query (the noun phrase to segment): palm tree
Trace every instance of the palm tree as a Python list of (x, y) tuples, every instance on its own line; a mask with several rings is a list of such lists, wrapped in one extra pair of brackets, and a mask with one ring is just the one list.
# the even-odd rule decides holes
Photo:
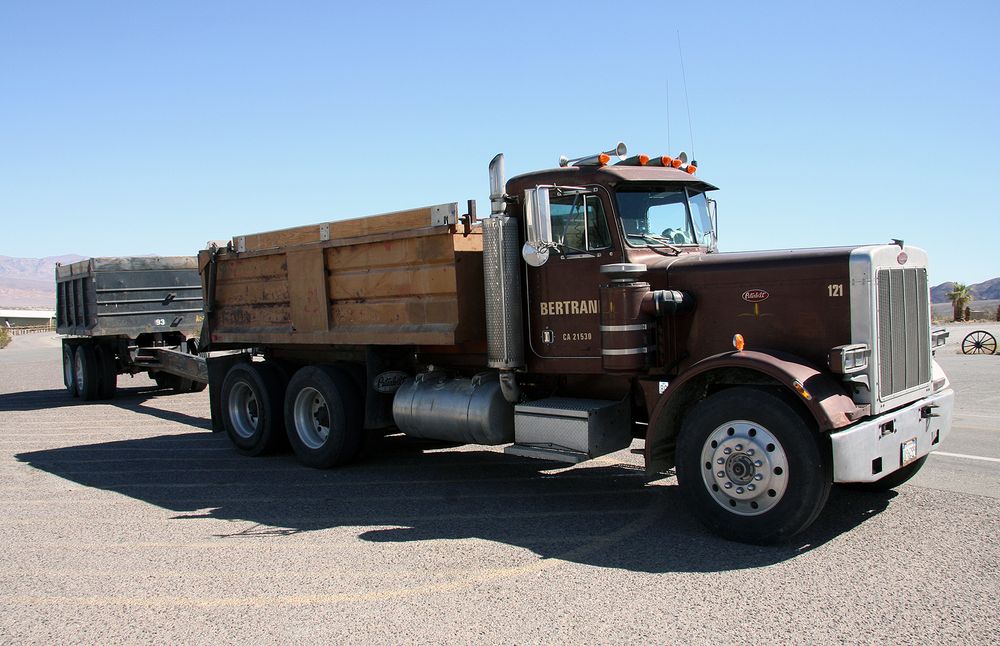
[(953, 304), (955, 321), (963, 321), (965, 308), (973, 299), (973, 295), (969, 287), (962, 283), (955, 283), (952, 289), (947, 295)]

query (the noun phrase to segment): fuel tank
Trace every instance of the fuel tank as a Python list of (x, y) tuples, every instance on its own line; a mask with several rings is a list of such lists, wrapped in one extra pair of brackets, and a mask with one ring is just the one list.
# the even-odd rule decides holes
[(506, 444), (514, 441), (514, 407), (503, 397), (497, 373), (481, 373), (471, 379), (450, 376), (442, 372), (427, 372), (405, 381), (393, 399), (393, 415), (396, 425), (407, 435), (419, 438), (486, 445)]

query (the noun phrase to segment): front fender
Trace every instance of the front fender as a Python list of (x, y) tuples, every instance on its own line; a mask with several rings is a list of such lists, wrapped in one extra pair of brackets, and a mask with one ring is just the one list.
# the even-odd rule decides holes
[[(647, 469), (652, 471), (663, 470), (672, 466), (674, 441), (687, 410), (704, 397), (708, 386), (715, 384), (734, 385), (752, 385), (769, 384), (783, 386), (800, 402), (813, 418), (822, 432), (847, 426), (867, 413), (867, 406), (858, 407), (837, 380), (799, 357), (777, 351), (745, 351), (723, 353), (706, 358), (693, 365), (669, 385), (652, 410), (647, 431), (645, 453)], [(809, 399), (797, 391), (796, 382), (809, 394)]]

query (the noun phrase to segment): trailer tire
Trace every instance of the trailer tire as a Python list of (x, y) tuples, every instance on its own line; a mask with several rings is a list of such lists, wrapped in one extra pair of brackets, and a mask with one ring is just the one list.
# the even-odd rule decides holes
[(73, 397), (79, 397), (76, 384), (75, 373), (75, 358), (74, 347), (70, 344), (64, 341), (63, 346), (63, 370), (64, 384), (69, 394)]
[(832, 483), (832, 471), (814, 424), (781, 396), (764, 390), (735, 386), (715, 394), (697, 404), (684, 419), (678, 439), (676, 472), (680, 489), (691, 511), (709, 528), (727, 539), (754, 544), (768, 544), (784, 541), (806, 528), (816, 519), (826, 502)]
[(299, 461), (308, 466), (316, 468), (328, 468), (345, 464), (357, 458), (361, 448), (363, 433), (363, 411), (360, 405), (360, 397), (352, 379), (343, 369), (332, 366), (306, 366), (297, 371), (290, 380), (285, 395), (285, 423), (289, 441)]
[(85, 401), (90, 401), (96, 399), (99, 393), (100, 371), (94, 348), (90, 345), (80, 344), (74, 352), (74, 374), (78, 396)]
[(236, 449), (246, 455), (255, 456), (270, 452), (283, 434), (282, 402), (278, 394), (277, 377), (269, 366), (260, 363), (242, 362), (232, 366), (226, 374), (222, 387), (223, 424), (227, 434)]
[(101, 399), (110, 399), (115, 396), (117, 387), (117, 367), (113, 348), (108, 344), (101, 344), (96, 346), (95, 351), (99, 374), (98, 389), (98, 397)]

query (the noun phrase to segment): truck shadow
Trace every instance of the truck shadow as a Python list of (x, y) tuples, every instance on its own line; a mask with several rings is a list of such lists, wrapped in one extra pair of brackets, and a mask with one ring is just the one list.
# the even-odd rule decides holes
[(221, 434), (187, 433), (21, 453), (16, 458), (36, 468), (86, 486), (111, 491), (176, 512), (175, 520), (206, 518), (233, 521), (234, 530), (215, 536), (220, 540), (250, 540), (339, 527), (361, 527), (360, 540), (385, 543), (475, 538), (526, 548), (544, 559), (558, 559), (596, 566), (643, 572), (709, 572), (761, 567), (792, 559), (848, 531), (884, 510), (895, 493), (871, 494), (835, 489), (821, 518), (792, 543), (768, 548), (731, 543), (707, 533), (685, 508), (673, 479), (649, 483), (641, 470), (627, 464), (608, 464), (564, 470), (558, 465), (478, 450), (456, 449), (433, 450), (401, 436), (386, 438), (379, 454), (356, 466), (326, 471), (303, 468), (289, 454), (253, 459), (237, 455)]
[(109, 400), (86, 401), (70, 396), (63, 388), (0, 394), (0, 412), (29, 411), (49, 410), (68, 407), (105, 405), (199, 428), (210, 429), (212, 424), (209, 419), (147, 405), (147, 401), (167, 397), (198, 398), (200, 408), (208, 409), (208, 392), (175, 395), (170, 389), (162, 389), (152, 384), (147, 386), (138, 386), (126, 388), (119, 388), (115, 397)]

